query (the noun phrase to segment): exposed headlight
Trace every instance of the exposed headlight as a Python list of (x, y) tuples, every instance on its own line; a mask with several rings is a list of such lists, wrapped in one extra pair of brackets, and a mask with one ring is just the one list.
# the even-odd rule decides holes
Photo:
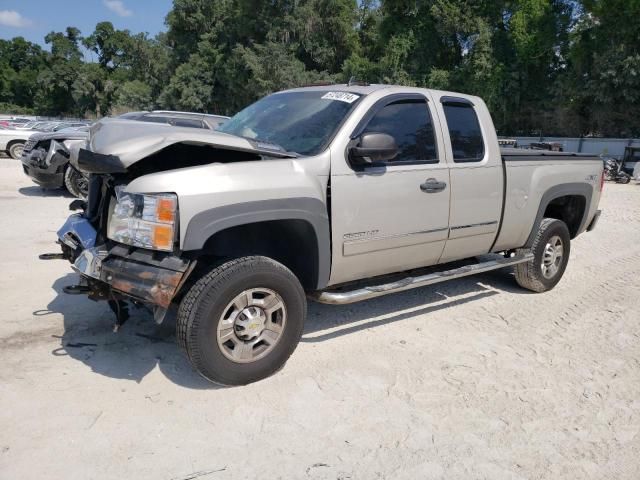
[(177, 196), (173, 194), (141, 194), (124, 192), (124, 187), (116, 187), (116, 194), (117, 202), (109, 220), (107, 237), (115, 241), (134, 246), (157, 250), (172, 251), (174, 245), (176, 230), (177, 208)]

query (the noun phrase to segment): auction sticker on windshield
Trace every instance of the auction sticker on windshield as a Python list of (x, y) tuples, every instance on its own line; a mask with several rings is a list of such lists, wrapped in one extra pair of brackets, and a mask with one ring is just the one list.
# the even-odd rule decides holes
[(357, 100), (360, 96), (352, 93), (346, 92), (328, 92), (320, 98), (324, 99), (335, 100), (345, 102), (350, 104)]

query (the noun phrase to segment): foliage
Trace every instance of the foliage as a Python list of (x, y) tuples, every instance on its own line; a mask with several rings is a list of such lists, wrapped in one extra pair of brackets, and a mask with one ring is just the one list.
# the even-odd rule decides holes
[(266, 93), (319, 81), (346, 81), (353, 77), (364, 81), (402, 84), (460, 91), (481, 96), (489, 106), (500, 134), (614, 135), (640, 136), (640, 0), (269, 0), (175, 0), (166, 20), (167, 31), (154, 37), (117, 29), (109, 22), (100, 22), (87, 37), (71, 26), (63, 32), (51, 32), (44, 38), (50, 52), (20, 37), (0, 41), (0, 102), (44, 114), (102, 115), (132, 109), (166, 108), (232, 114)]
[(146, 110), (153, 109), (152, 88), (146, 83), (139, 80), (131, 80), (123, 83), (118, 87), (115, 94), (115, 98), (112, 110), (116, 110), (120, 112)]

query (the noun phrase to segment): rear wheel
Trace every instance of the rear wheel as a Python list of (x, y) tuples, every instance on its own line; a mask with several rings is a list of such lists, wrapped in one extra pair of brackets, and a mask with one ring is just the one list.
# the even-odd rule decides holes
[(66, 189), (75, 197), (83, 199), (87, 199), (88, 195), (88, 178), (70, 165), (68, 165), (65, 171), (64, 182)]
[(177, 339), (198, 372), (212, 382), (224, 385), (242, 385), (265, 378), (280, 369), (297, 346), (301, 335), (306, 315), (306, 298), (300, 282), (288, 268), (266, 257), (252, 256), (233, 260), (216, 267), (197, 281), (190, 289), (180, 303), (177, 320)]
[(9, 148), (8, 152), (11, 157), (16, 160), (21, 159), (24, 147), (24, 143), (18, 142), (12, 144)]
[(619, 175), (617, 178), (617, 182), (621, 184), (627, 184), (630, 182), (631, 178), (630, 176), (625, 174), (626, 175)]
[(562, 278), (568, 262), (570, 251), (570, 233), (565, 223), (560, 220), (549, 218), (544, 218), (541, 223), (535, 239), (530, 250), (523, 250), (523, 253), (529, 251), (534, 254), (534, 258), (528, 262), (516, 265), (516, 281), (522, 287), (535, 292), (543, 292), (552, 289)]

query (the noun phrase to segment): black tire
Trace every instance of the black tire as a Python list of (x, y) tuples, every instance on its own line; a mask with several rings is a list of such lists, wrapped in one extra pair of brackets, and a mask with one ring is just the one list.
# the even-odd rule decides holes
[(630, 183), (631, 177), (627, 175), (620, 175), (617, 180), (618, 183), (622, 184), (626, 184)]
[[(306, 299), (304, 291), (296, 276), (286, 267), (270, 258), (258, 256), (250, 256), (232, 260), (214, 268), (198, 280), (189, 290), (181, 301), (177, 316), (176, 334), (178, 343), (185, 352), (195, 369), (205, 378), (220, 385), (244, 385), (270, 376), (281, 368), (295, 349), (301, 337), (306, 316)], [(228, 359), (218, 340), (218, 327), (231, 301), (243, 292), (255, 288), (265, 288), (277, 293), (286, 308), (286, 322), (278, 339), (271, 351), (264, 356), (248, 363), (237, 363)]]
[(11, 145), (8, 150), (8, 153), (10, 157), (17, 160), (21, 159), (24, 146), (24, 143), (20, 142), (16, 142), (12, 144)]
[(74, 196), (86, 200), (88, 196), (88, 179), (72, 166), (68, 165), (65, 171), (64, 178), (64, 182), (65, 188)]
[[(550, 290), (559, 282), (563, 275), (569, 259), (570, 251), (570, 234), (567, 226), (563, 221), (551, 218), (544, 218), (541, 223), (531, 248), (529, 249), (520, 249), (518, 253), (532, 252), (535, 256), (531, 261), (517, 265), (515, 269), (517, 283), (524, 288), (538, 293)], [(557, 271), (549, 278), (544, 275), (543, 270), (543, 257), (549, 241), (555, 237), (559, 237), (562, 243), (563, 252), (560, 262), (557, 266)]]

